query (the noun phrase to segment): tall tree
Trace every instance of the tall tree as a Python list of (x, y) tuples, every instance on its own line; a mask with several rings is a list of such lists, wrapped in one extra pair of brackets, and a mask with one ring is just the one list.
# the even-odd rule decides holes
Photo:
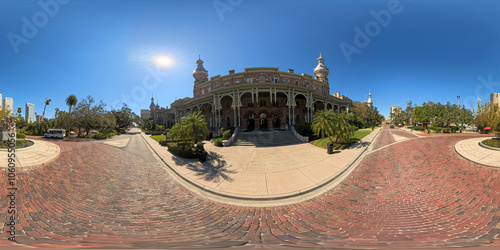
[(76, 105), (77, 103), (77, 97), (74, 95), (73, 94), (69, 95), (66, 99), (66, 105), (70, 106), (69, 107), (69, 112), (67, 113), (71, 114), (71, 111), (72, 107)]
[(46, 110), (46, 106), (49, 105), (51, 104), (49, 103), (53, 100), (49, 99), (46, 99), (44, 109), (42, 116), (43, 119), (44, 117), (44, 115)]

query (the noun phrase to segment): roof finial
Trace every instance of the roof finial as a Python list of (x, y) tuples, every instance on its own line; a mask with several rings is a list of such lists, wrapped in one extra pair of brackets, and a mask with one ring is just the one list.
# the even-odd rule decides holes
[(322, 53), (320, 51), (320, 57), (322, 57)]
[(199, 60), (201, 60), (201, 57), (199, 53)]

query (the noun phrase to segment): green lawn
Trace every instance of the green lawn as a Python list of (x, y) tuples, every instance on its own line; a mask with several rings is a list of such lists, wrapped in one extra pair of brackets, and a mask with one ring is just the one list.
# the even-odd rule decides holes
[(500, 148), (500, 140), (488, 139), (489, 140), (482, 141), (482, 143), (488, 146), (493, 147)]
[[(334, 150), (344, 149), (350, 146), (366, 136), (372, 132), (372, 130), (370, 129), (362, 129), (355, 131), (355, 132), (353, 136), (352, 135), (349, 142), (344, 144), (336, 145), (334, 143)], [(324, 138), (313, 141), (312, 143), (316, 146), (327, 149), (327, 143), (332, 141), (328, 138)], [(332, 140), (335, 141), (335, 137), (332, 137)]]
[(149, 137), (151, 137), (151, 138), (159, 142), (161, 139), (166, 139), (166, 135), (154, 135)]

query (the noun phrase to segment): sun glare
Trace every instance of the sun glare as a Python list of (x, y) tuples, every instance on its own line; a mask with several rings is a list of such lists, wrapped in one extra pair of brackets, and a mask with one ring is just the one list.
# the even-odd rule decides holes
[(161, 56), (162, 57), (157, 57), (155, 60), (156, 64), (159, 66), (167, 66), (171, 64), (171, 62), (168, 58)]

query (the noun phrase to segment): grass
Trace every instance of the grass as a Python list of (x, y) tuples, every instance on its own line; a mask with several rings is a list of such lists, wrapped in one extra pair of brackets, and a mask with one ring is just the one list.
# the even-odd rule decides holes
[(500, 148), (500, 140), (489, 139), (481, 142), (483, 143), (483, 144), (491, 147)]
[(154, 135), (150, 136), (150, 137), (158, 142), (162, 139), (166, 139), (166, 135)]
[[(363, 130), (359, 130), (355, 131), (353, 135), (347, 143), (342, 143), (334, 144), (333, 150), (337, 150), (344, 149), (350, 146), (363, 138), (372, 132), (372, 130), (370, 129), (361, 129)], [(320, 138), (322, 139), (314, 140), (312, 143), (316, 146), (326, 149), (327, 147), (327, 143), (331, 142), (329, 138)], [(332, 137), (332, 140), (335, 141), (335, 137)]]

